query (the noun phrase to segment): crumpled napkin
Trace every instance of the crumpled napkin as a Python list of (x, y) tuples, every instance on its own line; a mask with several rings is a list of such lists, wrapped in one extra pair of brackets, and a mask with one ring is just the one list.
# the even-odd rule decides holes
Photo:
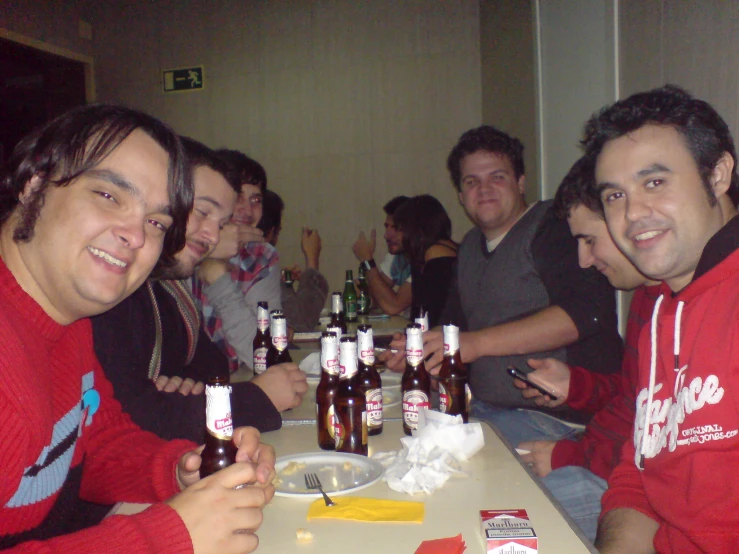
[(386, 468), (384, 478), (390, 488), (396, 491), (411, 494), (422, 492), (430, 494), (445, 483), (453, 473), (462, 473), (460, 462), (468, 460), (484, 446), (483, 430), (480, 423), (463, 423), (461, 416), (452, 416), (423, 408), (420, 412), (418, 428), (411, 437), (401, 438), (402, 448), (399, 452), (379, 453), (373, 456)]
[(307, 374), (317, 376), (321, 374), (320, 356), (320, 352), (313, 352), (304, 358), (299, 364), (299, 368)]
[(335, 506), (326, 506), (323, 499), (318, 499), (310, 505), (307, 516), (308, 520), (321, 518), (328, 519), (339, 519), (359, 521), (392, 522), (413, 522), (422, 523), (425, 515), (425, 503), (418, 502), (389, 500), (358, 497), (339, 497), (333, 499)]
[(461, 534), (454, 537), (423, 541), (414, 554), (462, 554), (466, 549), (466, 545), (462, 538)]

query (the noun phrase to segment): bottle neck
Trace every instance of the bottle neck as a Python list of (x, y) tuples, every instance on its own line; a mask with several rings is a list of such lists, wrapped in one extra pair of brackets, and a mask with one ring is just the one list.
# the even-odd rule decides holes
[(233, 433), (233, 426), (231, 414), (231, 406), (230, 397), (232, 388), (228, 385), (222, 385), (218, 384), (214, 385), (210, 384), (206, 386), (206, 427), (208, 432), (212, 435), (220, 439), (226, 440), (230, 439)]

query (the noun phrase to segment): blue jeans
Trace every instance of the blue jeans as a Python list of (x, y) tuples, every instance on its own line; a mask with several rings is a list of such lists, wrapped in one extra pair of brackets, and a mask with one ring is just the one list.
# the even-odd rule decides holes
[(607, 487), (607, 482), (585, 468), (577, 466), (567, 466), (555, 470), (541, 480), (569, 515), (591, 541), (595, 540), (598, 520), (601, 510), (601, 498)]
[(564, 438), (574, 438), (580, 431), (550, 415), (532, 410), (495, 407), (485, 402), (473, 399), (470, 409), (470, 416), (491, 424), (515, 447), (522, 442), (537, 440), (558, 440)]

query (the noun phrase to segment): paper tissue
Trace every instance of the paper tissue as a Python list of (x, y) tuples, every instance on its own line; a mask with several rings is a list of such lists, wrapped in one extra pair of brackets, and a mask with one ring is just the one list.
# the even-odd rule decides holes
[(452, 416), (423, 408), (419, 413), (418, 429), (413, 432), (413, 436), (401, 438), (402, 448), (399, 452), (379, 453), (372, 457), (381, 462), (386, 468), (384, 478), (390, 488), (396, 491), (411, 494), (422, 492), (430, 494), (445, 483), (453, 473), (458, 473), (462, 471), (460, 463), (467, 460), (479, 451), (484, 445), (483, 431), (480, 423), (463, 423), (461, 416)]

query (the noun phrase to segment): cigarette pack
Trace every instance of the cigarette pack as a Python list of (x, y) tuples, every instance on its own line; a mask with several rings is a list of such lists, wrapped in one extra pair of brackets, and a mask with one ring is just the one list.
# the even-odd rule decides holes
[(538, 550), (538, 540), (525, 509), (509, 509), (507, 510), (481, 510), (480, 515), (483, 540), (486, 546), (485, 553), (490, 554), (536, 554)]

